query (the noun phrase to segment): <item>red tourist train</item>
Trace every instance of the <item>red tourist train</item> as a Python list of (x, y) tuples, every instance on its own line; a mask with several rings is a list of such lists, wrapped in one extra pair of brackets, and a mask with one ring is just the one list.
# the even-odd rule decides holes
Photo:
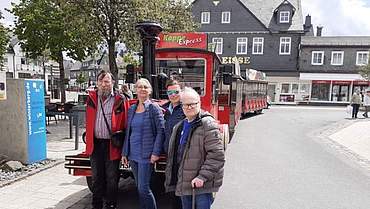
[[(161, 77), (168, 78), (176, 78), (185, 86), (191, 87), (197, 91), (201, 97), (201, 108), (205, 111), (209, 112), (219, 121), (220, 129), (225, 148), (233, 135), (235, 128), (242, 116), (248, 113), (261, 113), (263, 109), (267, 107), (267, 84), (263, 73), (253, 70), (248, 70), (242, 75), (238, 63), (226, 65), (222, 64), (218, 56), (213, 52), (208, 50), (207, 35), (203, 33), (173, 33), (169, 34), (160, 34), (160, 39), (157, 43), (155, 53), (155, 73), (160, 80)], [(72, 156), (66, 156), (67, 164), (66, 162), (65, 167), (73, 171), (73, 175), (87, 176), (87, 181), (90, 188), (91, 184), (91, 175), (89, 157), (84, 153)], [(165, 159), (163, 156), (160, 161), (155, 165), (155, 171), (158, 173), (164, 172), (165, 166)], [(159, 97), (166, 95), (163, 82), (158, 83)], [(130, 175), (130, 169), (121, 167), (122, 176), (126, 177)]]

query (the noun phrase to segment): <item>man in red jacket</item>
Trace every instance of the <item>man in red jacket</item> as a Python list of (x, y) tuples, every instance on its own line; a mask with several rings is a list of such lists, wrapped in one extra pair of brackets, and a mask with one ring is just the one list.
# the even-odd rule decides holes
[(97, 77), (98, 78), (97, 82), (98, 86), (97, 90), (89, 92), (89, 96), (87, 100), (86, 117), (86, 152), (90, 157), (92, 172), (92, 178), (93, 186), (92, 190), (93, 194), (92, 203), (93, 209), (103, 209), (103, 198), (105, 201), (105, 208), (115, 209), (117, 204), (117, 200), (119, 173), (119, 167), (121, 155), (121, 147), (114, 146), (111, 141), (111, 134), (125, 129), (126, 121), (127, 103), (122, 95), (113, 91), (113, 77), (109, 72), (102, 70)]

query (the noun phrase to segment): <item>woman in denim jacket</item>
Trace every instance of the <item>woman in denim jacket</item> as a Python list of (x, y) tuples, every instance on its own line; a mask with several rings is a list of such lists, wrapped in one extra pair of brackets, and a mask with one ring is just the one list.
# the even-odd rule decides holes
[(142, 78), (137, 81), (135, 85), (138, 101), (138, 103), (129, 107), (127, 124), (126, 135), (122, 152), (122, 161), (125, 165), (129, 164), (131, 167), (135, 178), (135, 182), (137, 186), (139, 195), (141, 209), (155, 209), (157, 208), (155, 199), (150, 187), (150, 182), (154, 164), (159, 158), (160, 153), (161, 155), (164, 139), (164, 120), (161, 108), (150, 100), (150, 95), (152, 91), (152, 87), (147, 79)]

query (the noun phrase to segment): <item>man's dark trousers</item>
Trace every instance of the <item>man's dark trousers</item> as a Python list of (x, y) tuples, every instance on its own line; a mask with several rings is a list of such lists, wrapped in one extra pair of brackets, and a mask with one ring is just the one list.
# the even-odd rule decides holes
[(99, 209), (103, 208), (103, 198), (105, 198), (106, 204), (106, 208), (116, 208), (117, 200), (118, 187), (119, 173), (119, 164), (120, 160), (109, 160), (109, 153), (110, 139), (98, 139), (94, 138), (94, 149), (92, 154), (90, 158), (92, 170), (93, 194), (93, 198), (92, 203), (94, 209)]

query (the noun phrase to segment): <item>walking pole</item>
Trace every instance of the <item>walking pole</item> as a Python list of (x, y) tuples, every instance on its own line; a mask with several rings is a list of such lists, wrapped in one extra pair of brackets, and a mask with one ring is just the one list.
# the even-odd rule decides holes
[(192, 209), (196, 209), (195, 200), (196, 199), (195, 196), (195, 190), (196, 186), (194, 183), (192, 186)]

